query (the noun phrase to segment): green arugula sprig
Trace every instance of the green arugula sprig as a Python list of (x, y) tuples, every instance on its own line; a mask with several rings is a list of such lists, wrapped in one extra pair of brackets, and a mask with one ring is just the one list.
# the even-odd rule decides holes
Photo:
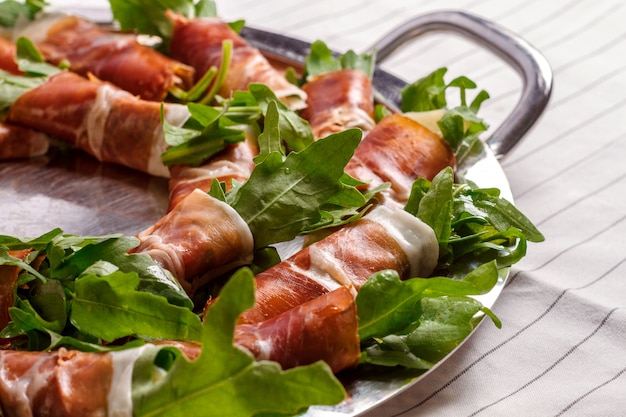
[(27, 91), (44, 83), (48, 77), (63, 70), (66, 64), (64, 63), (57, 67), (46, 63), (39, 51), (29, 39), (21, 36), (16, 42), (16, 55), (15, 59), (19, 69), (24, 72), (24, 75), (16, 75), (0, 70), (0, 112), (8, 110), (17, 99)]
[[(479, 139), (479, 135), (489, 127), (477, 114), (483, 102), (489, 98), (488, 92), (481, 90), (468, 106), (467, 99), (467, 90), (477, 88), (476, 83), (464, 76), (457, 77), (447, 84), (444, 79), (448, 68), (439, 68), (428, 75), (403, 88), (401, 111), (406, 112), (423, 112), (442, 109), (446, 110), (441, 118), (437, 123), (445, 140), (449, 143), (457, 157), (457, 161), (460, 165), (464, 159)], [(449, 88), (458, 88), (460, 96), (460, 105), (449, 109), (446, 94)]]
[(18, 20), (21, 18), (34, 19), (37, 13), (38, 13), (50, 4), (43, 0), (25, 0), (23, 3), (15, 0), (6, 0), (0, 3), (0, 26), (7, 28), (13, 28)]
[(352, 49), (343, 54), (334, 54), (323, 41), (317, 40), (311, 44), (310, 52), (305, 59), (302, 82), (306, 82), (307, 78), (318, 75), (343, 69), (355, 69), (361, 71), (371, 78), (373, 74), (375, 63), (375, 55), (371, 53), (356, 54)]
[[(225, 195), (225, 200), (239, 213), (249, 226), (255, 239), (255, 247), (260, 248), (276, 243), (290, 240), (320, 221), (321, 217), (320, 206), (334, 199), (340, 200), (349, 195), (354, 199), (356, 190), (348, 181), (343, 170), (360, 142), (361, 132), (356, 129), (348, 130), (311, 143), (300, 151), (285, 152), (282, 142), (279, 119), (280, 119), (279, 104), (274, 100), (268, 103), (264, 123), (265, 129), (259, 139), (260, 152), (255, 160), (256, 166), (248, 180), (240, 186), (234, 188)], [(357, 204), (361, 208), (366, 202), (366, 198), (359, 193)]]
[[(148, 255), (127, 253), (139, 243), (136, 238), (117, 235), (94, 237), (82, 237), (64, 234), (58, 228), (37, 238), (27, 240), (0, 235), (0, 265), (14, 265), (26, 271), (19, 276), (14, 305), (9, 311), (12, 320), (0, 334), (4, 338), (27, 336), (29, 345), (36, 350), (56, 348), (60, 346), (74, 347), (83, 350), (101, 350), (103, 345), (128, 337), (146, 340), (161, 339), (198, 340), (200, 335), (200, 318), (192, 312), (192, 302), (171, 274), (154, 263)], [(31, 253), (24, 261), (11, 256), (8, 251), (30, 249)], [(43, 260), (36, 269), (30, 264), (41, 256)]]
[(438, 270), (447, 271), (447, 275), (454, 278), (462, 278), (478, 265), (496, 260), (498, 268), (507, 267), (519, 261), (526, 253), (527, 241), (542, 242), (545, 238), (526, 216), (507, 200), (501, 197), (499, 189), (484, 189), (465, 184), (454, 183), (454, 173), (450, 167), (441, 171), (431, 182), (425, 179), (419, 179), (413, 184), (412, 193), (404, 209), (415, 215), (433, 228), (440, 244), (440, 254)]
[(457, 280), (444, 277), (414, 278), (401, 281), (396, 271), (382, 271), (373, 275), (360, 289), (356, 300), (359, 317), (359, 335), (362, 346), (361, 363), (385, 366), (403, 366), (409, 368), (425, 370), (430, 368), (463, 341), (485, 315), (489, 316), (499, 328), (501, 324), (494, 314), (471, 296), (485, 294), (493, 288), (499, 276), (494, 261), (478, 267), (461, 280)]
[(210, 0), (161, 0), (157, 2), (150, 0), (109, 0), (110, 5), (114, 20), (117, 21), (121, 29), (127, 31), (136, 31), (140, 33), (161, 37), (162, 43), (161, 48), (167, 52), (170, 38), (172, 37), (173, 26), (171, 20), (167, 18), (165, 13), (169, 10), (182, 15), (188, 18), (205, 17), (213, 17), (217, 16), (217, 9), (214, 1)]

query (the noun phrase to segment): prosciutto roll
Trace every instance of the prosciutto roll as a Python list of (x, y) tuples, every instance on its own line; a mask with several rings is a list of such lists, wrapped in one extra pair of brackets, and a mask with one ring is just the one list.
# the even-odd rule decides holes
[(217, 276), (239, 266), (251, 263), (253, 255), (253, 237), (246, 223), (233, 208), (197, 189), (188, 195), (171, 211), (152, 226), (137, 235), (140, 241), (139, 247), (135, 248), (135, 253), (145, 253), (151, 256), (153, 260), (172, 273), (178, 280), (187, 293), (191, 296), (200, 288)]
[(307, 106), (301, 111), (301, 116), (309, 122), (315, 138), (321, 138), (351, 128), (359, 128), (366, 134), (374, 128), (375, 124), (373, 119), (374, 111), (374, 102), (372, 86), (370, 78), (362, 71), (350, 69), (341, 69), (316, 76), (301, 87), (307, 96), (306, 102)]
[(88, 353), (62, 348), (54, 352), (0, 351), (0, 405), (3, 415), (15, 417), (49, 416), (60, 417), (100, 417), (104, 416), (133, 417), (131, 390), (133, 366), (136, 360), (148, 349), (155, 349), (151, 344), (139, 348), (103, 353)]
[(382, 270), (392, 269), (398, 272), (401, 278), (420, 277), (429, 277), (437, 263), (439, 251), (437, 240), (432, 229), (415, 217), (402, 210), (394, 210), (384, 206), (379, 206), (363, 218), (314, 243), (278, 264), (256, 275), (256, 302), (253, 308), (243, 313), (240, 318), (240, 323), (253, 323), (262, 322), (338, 288), (344, 286), (351, 288), (355, 294), (371, 275)]
[(188, 89), (193, 85), (194, 69), (168, 57), (148, 46), (140, 44), (134, 34), (114, 32), (87, 20), (72, 15), (54, 14), (46, 17), (23, 29), (21, 34), (30, 37), (40, 50), (45, 59), (56, 66), (63, 61), (69, 61), (71, 70), (82, 75), (92, 74), (98, 78), (112, 83), (146, 100), (162, 101), (173, 86)]
[(28, 128), (8, 123), (0, 122), (0, 160), (24, 158), (34, 157), (43, 155), (48, 151), (49, 145), (48, 137), (44, 134)]
[(228, 191), (232, 186), (232, 181), (244, 182), (248, 179), (255, 165), (253, 159), (258, 153), (258, 147), (255, 139), (248, 134), (245, 141), (232, 144), (200, 166), (178, 165), (170, 168), (171, 178), (169, 182), (169, 189), (170, 195), (168, 211), (172, 210), (180, 201), (195, 189), (199, 189), (206, 192), (210, 189), (214, 179), (225, 183)]
[(280, 363), (284, 369), (313, 363), (323, 359), (335, 373), (354, 366), (358, 363), (360, 356), (356, 307), (353, 295), (347, 287), (340, 287), (334, 290), (263, 322), (251, 324), (239, 324), (235, 330), (235, 343), (249, 350), (257, 360), (271, 360)]
[(0, 37), (0, 69), (16, 75), (23, 73), (19, 69), (17, 63), (15, 62), (16, 54), (16, 47), (14, 43), (4, 38)]
[(362, 181), (370, 181), (369, 186), (375, 186), (385, 182), (391, 182), (391, 188), (384, 193), (385, 203), (403, 207), (408, 200), (413, 182), (420, 177), (432, 180), (443, 168), (456, 166), (456, 158), (448, 143), (439, 136), (419, 123), (407, 117), (397, 114), (385, 116), (368, 135), (362, 140), (353, 157), (346, 167), (346, 172)]
[(222, 41), (227, 40), (233, 41), (233, 48), (231, 62), (226, 79), (221, 88), (220, 93), (223, 97), (228, 97), (232, 91), (247, 89), (248, 85), (252, 83), (263, 83), (273, 90), (277, 97), (292, 109), (298, 109), (304, 106), (305, 94), (302, 90), (287, 81), (283, 74), (273, 67), (257, 48), (252, 47), (227, 24), (218, 18), (201, 18), (189, 19), (169, 11), (166, 15), (172, 20), (174, 27), (168, 53), (174, 58), (193, 67), (196, 72), (196, 78), (202, 77), (211, 66), (219, 67), (222, 57)]
[[(160, 112), (161, 103), (142, 100), (123, 90), (109, 83), (83, 77), (71, 72), (61, 72), (49, 78), (45, 83), (28, 91), (18, 98), (9, 110), (7, 121), (34, 129), (58, 138), (71, 144), (102, 161), (123, 165), (156, 176), (169, 177), (169, 170), (161, 161), (160, 156), (167, 146), (164, 140)], [(182, 104), (164, 104), (165, 119), (174, 126), (181, 126), (189, 116), (188, 108)]]

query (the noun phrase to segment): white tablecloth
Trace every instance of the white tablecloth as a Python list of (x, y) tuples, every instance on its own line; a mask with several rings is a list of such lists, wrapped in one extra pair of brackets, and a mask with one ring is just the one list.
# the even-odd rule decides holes
[[(503, 322), (501, 330), (486, 321), (456, 353), (419, 384), (371, 412), (366, 416), (609, 416), (626, 415), (626, 247), (626, 28), (626, 4), (621, 0), (511, 0), (410, 0), (318, 0), (225, 0), (218, 3), (218, 11), (226, 20), (245, 19), (247, 24), (311, 41), (320, 39), (339, 52), (351, 49), (362, 51), (389, 30), (418, 14), (449, 8), (466, 10), (494, 21), (525, 38), (546, 56), (554, 72), (555, 86), (547, 111), (521, 143), (502, 162), (518, 206), (534, 221), (547, 238), (544, 243), (530, 245), (527, 257), (514, 267), (509, 282), (493, 309)], [(489, 91), (492, 97), (484, 106), (482, 116), (496, 126), (516, 102), (520, 84), (516, 74), (479, 47), (449, 35), (435, 34), (412, 43), (383, 64), (383, 68), (411, 82), (440, 66), (448, 66), (450, 76), (465, 74)]]

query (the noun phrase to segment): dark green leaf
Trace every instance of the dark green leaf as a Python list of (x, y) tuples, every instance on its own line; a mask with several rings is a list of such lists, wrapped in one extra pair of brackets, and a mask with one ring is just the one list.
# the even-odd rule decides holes
[(278, 132), (282, 141), (286, 143), (290, 150), (295, 151), (301, 151), (313, 142), (313, 134), (308, 122), (302, 118), (279, 101), (273, 91), (266, 86), (261, 84), (252, 84), (248, 86), (251, 95), (252, 94), (263, 114), (267, 115), (268, 107), (270, 103), (275, 103), (279, 114), (278, 128)]
[(442, 277), (428, 278), (412, 278), (401, 282), (396, 271), (383, 271), (373, 275), (360, 289), (356, 299), (359, 318), (359, 336), (362, 342), (372, 337), (383, 337), (400, 332), (415, 322), (421, 299), (425, 297), (440, 296), (459, 296), (483, 294), (491, 290), (497, 281), (498, 275), (495, 263), (490, 262), (475, 269), (462, 280), (454, 280)]
[(151, 339), (180, 340), (199, 340), (201, 324), (199, 317), (187, 308), (169, 304), (165, 298), (149, 293), (137, 290), (140, 278), (134, 273), (116, 272), (102, 277), (92, 274), (85, 275), (76, 280), (74, 285), (75, 289), (72, 299), (70, 320), (76, 328), (109, 342), (128, 336), (135, 336)]
[(229, 202), (248, 224), (255, 238), (255, 244), (257, 248), (292, 239), (300, 232), (320, 219), (319, 206), (338, 193), (342, 188), (340, 181), (344, 173), (344, 167), (352, 156), (360, 141), (361, 131), (357, 129), (351, 129), (314, 142), (300, 152), (292, 152), (283, 160), (282, 154), (273, 151), (261, 163), (256, 166), (247, 182), (229, 195)]
[(446, 108), (446, 98), (445, 94), (446, 86), (444, 79), (447, 68), (439, 68), (427, 76), (420, 79), (406, 87), (402, 92), (402, 103), (401, 108), (403, 112), (408, 112), (413, 111), (420, 112)]

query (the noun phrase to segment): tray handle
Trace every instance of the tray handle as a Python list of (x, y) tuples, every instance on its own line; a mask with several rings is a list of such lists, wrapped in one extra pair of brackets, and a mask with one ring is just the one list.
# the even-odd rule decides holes
[(381, 63), (392, 54), (395, 50), (409, 41), (428, 32), (439, 31), (453, 32), (469, 39), (491, 51), (510, 65), (521, 77), (523, 83), (521, 97), (511, 112), (486, 142), (498, 159), (503, 158), (524, 136), (544, 111), (551, 95), (553, 80), (551, 68), (546, 59), (530, 44), (515, 34), (492, 22), (463, 11), (451, 10), (433, 12), (413, 18), (382, 36), (368, 51), (376, 51), (377, 63)]

